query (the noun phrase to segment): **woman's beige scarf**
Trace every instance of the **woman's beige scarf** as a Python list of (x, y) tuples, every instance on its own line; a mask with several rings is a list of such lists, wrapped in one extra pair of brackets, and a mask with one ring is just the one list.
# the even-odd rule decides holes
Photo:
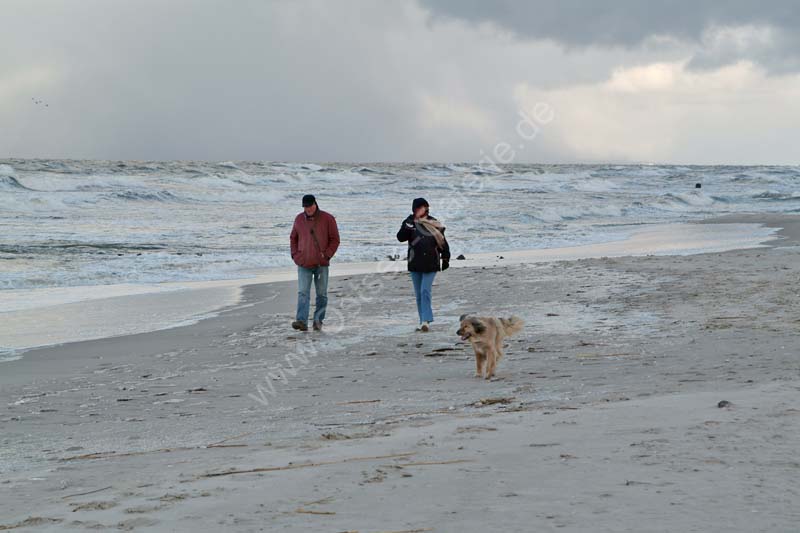
[(415, 221), (421, 225), (423, 229), (434, 237), (437, 243), (438, 248), (443, 248), (445, 242), (445, 238), (442, 232), (445, 228), (443, 224), (437, 220), (422, 218)]

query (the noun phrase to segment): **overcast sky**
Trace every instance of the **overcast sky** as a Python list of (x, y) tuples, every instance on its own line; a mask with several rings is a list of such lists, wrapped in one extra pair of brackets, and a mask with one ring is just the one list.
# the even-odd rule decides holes
[[(281, 160), (300, 161), (478, 161), (509, 145), (502, 156), (515, 162), (630, 162), (800, 164), (800, 7), (796, 1), (692, 0), (527, 0), (217, 0), (1, 0), (0, 5), (0, 156), (123, 159)], [(520, 111), (530, 116), (543, 105), (552, 112), (534, 139), (519, 136)]]

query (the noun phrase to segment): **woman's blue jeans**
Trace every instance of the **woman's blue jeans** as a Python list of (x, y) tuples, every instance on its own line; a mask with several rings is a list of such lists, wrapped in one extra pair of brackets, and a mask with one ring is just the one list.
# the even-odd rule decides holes
[(433, 322), (432, 299), (432, 286), (437, 272), (410, 272), (411, 277), (415, 292), (417, 308), (419, 316), (420, 322)]

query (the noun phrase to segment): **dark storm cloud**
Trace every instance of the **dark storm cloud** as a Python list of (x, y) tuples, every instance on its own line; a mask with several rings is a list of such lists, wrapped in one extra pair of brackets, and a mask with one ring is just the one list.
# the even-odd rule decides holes
[[(775, 73), (800, 69), (800, 40), (793, 34), (800, 23), (800, 4), (795, 0), (769, 0), (760, 2), (749, 0), (616, 0), (602, 1), (580, 0), (497, 0), (490, 2), (479, 0), (420, 0), (437, 17), (454, 18), (474, 23), (491, 22), (523, 38), (552, 40), (568, 47), (637, 47), (653, 37), (665, 37), (696, 44), (699, 49), (690, 66), (712, 68), (742, 59), (754, 60)], [(769, 36), (738, 35), (709, 41), (708, 29), (747, 26), (768, 28), (772, 30)], [(766, 42), (759, 37), (769, 38)]]

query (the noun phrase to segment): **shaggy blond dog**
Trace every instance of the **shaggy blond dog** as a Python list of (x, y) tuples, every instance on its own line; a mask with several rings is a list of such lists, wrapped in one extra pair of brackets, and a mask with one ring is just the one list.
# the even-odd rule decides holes
[(497, 364), (503, 356), (503, 339), (522, 330), (524, 323), (519, 317), (513, 316), (509, 318), (482, 317), (464, 315), (460, 316), (460, 327), (457, 332), (464, 341), (469, 340), (474, 350), (476, 359), (476, 377), (482, 377), (485, 364), (485, 379), (489, 379), (494, 375)]

